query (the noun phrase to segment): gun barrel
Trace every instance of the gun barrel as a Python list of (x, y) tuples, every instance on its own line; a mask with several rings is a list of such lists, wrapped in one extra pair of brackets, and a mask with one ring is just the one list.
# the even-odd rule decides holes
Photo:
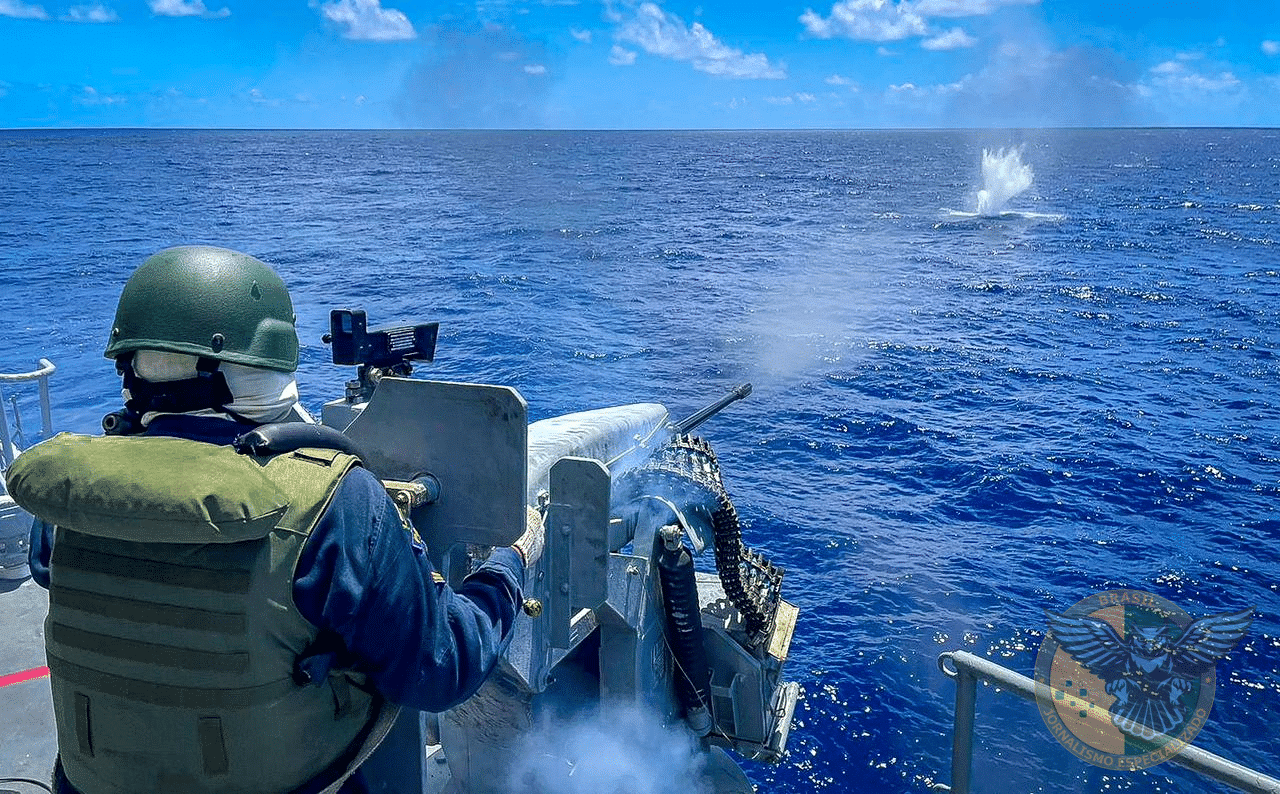
[(748, 396), (752, 391), (752, 385), (748, 383), (743, 383), (732, 390), (727, 394), (682, 420), (671, 425), (672, 432), (679, 435), (687, 434), (732, 403)]

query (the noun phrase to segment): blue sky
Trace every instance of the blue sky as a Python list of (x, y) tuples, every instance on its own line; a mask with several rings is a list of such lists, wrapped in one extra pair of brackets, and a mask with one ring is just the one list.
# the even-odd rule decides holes
[(1202, 2), (1190, 0), (609, 0), (479, 0), (454, 3), (419, 0), (0, 0), (0, 127), (469, 128), (830, 128), (1114, 126), (1280, 126), (1280, 0)]

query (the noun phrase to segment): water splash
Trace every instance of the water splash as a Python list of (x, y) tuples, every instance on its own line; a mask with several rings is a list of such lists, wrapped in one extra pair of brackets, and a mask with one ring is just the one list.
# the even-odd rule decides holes
[(983, 186), (977, 193), (976, 214), (987, 217), (998, 216), (1004, 212), (1008, 201), (1027, 190), (1033, 184), (1033, 172), (1030, 166), (1021, 161), (1021, 146), (993, 151), (985, 148), (982, 153), (982, 163), (981, 167)]
[(1063, 221), (1066, 216), (1062, 214), (1011, 210), (1007, 206), (1010, 201), (1030, 188), (1034, 180), (1033, 169), (1022, 161), (1022, 146), (1005, 149), (983, 149), (982, 154), (982, 187), (977, 191), (974, 211), (961, 211), (942, 207), (940, 220), (933, 227), (939, 229), (955, 225), (966, 226), (977, 224), (984, 227), (992, 219), (1001, 223), (1008, 221)]

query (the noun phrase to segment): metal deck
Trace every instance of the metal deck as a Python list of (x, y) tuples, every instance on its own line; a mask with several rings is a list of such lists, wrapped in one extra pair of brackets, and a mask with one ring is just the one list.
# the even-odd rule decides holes
[[(56, 741), (49, 681), (44, 649), (44, 621), (48, 608), (48, 593), (28, 578), (20, 581), (0, 579), (0, 715), (0, 774), (0, 778), (29, 778), (45, 781), (50, 779), (56, 752)], [(36, 789), (30, 786), (19, 788), (22, 784), (6, 783), (6, 787), (24, 792)]]

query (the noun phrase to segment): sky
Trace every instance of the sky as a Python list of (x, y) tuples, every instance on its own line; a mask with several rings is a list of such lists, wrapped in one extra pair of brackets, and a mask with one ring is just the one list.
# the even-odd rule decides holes
[(1280, 0), (539, 0), (0, 0), (0, 129), (77, 127), (662, 129), (749, 128), (1015, 128), (1079, 126), (1280, 126)]

